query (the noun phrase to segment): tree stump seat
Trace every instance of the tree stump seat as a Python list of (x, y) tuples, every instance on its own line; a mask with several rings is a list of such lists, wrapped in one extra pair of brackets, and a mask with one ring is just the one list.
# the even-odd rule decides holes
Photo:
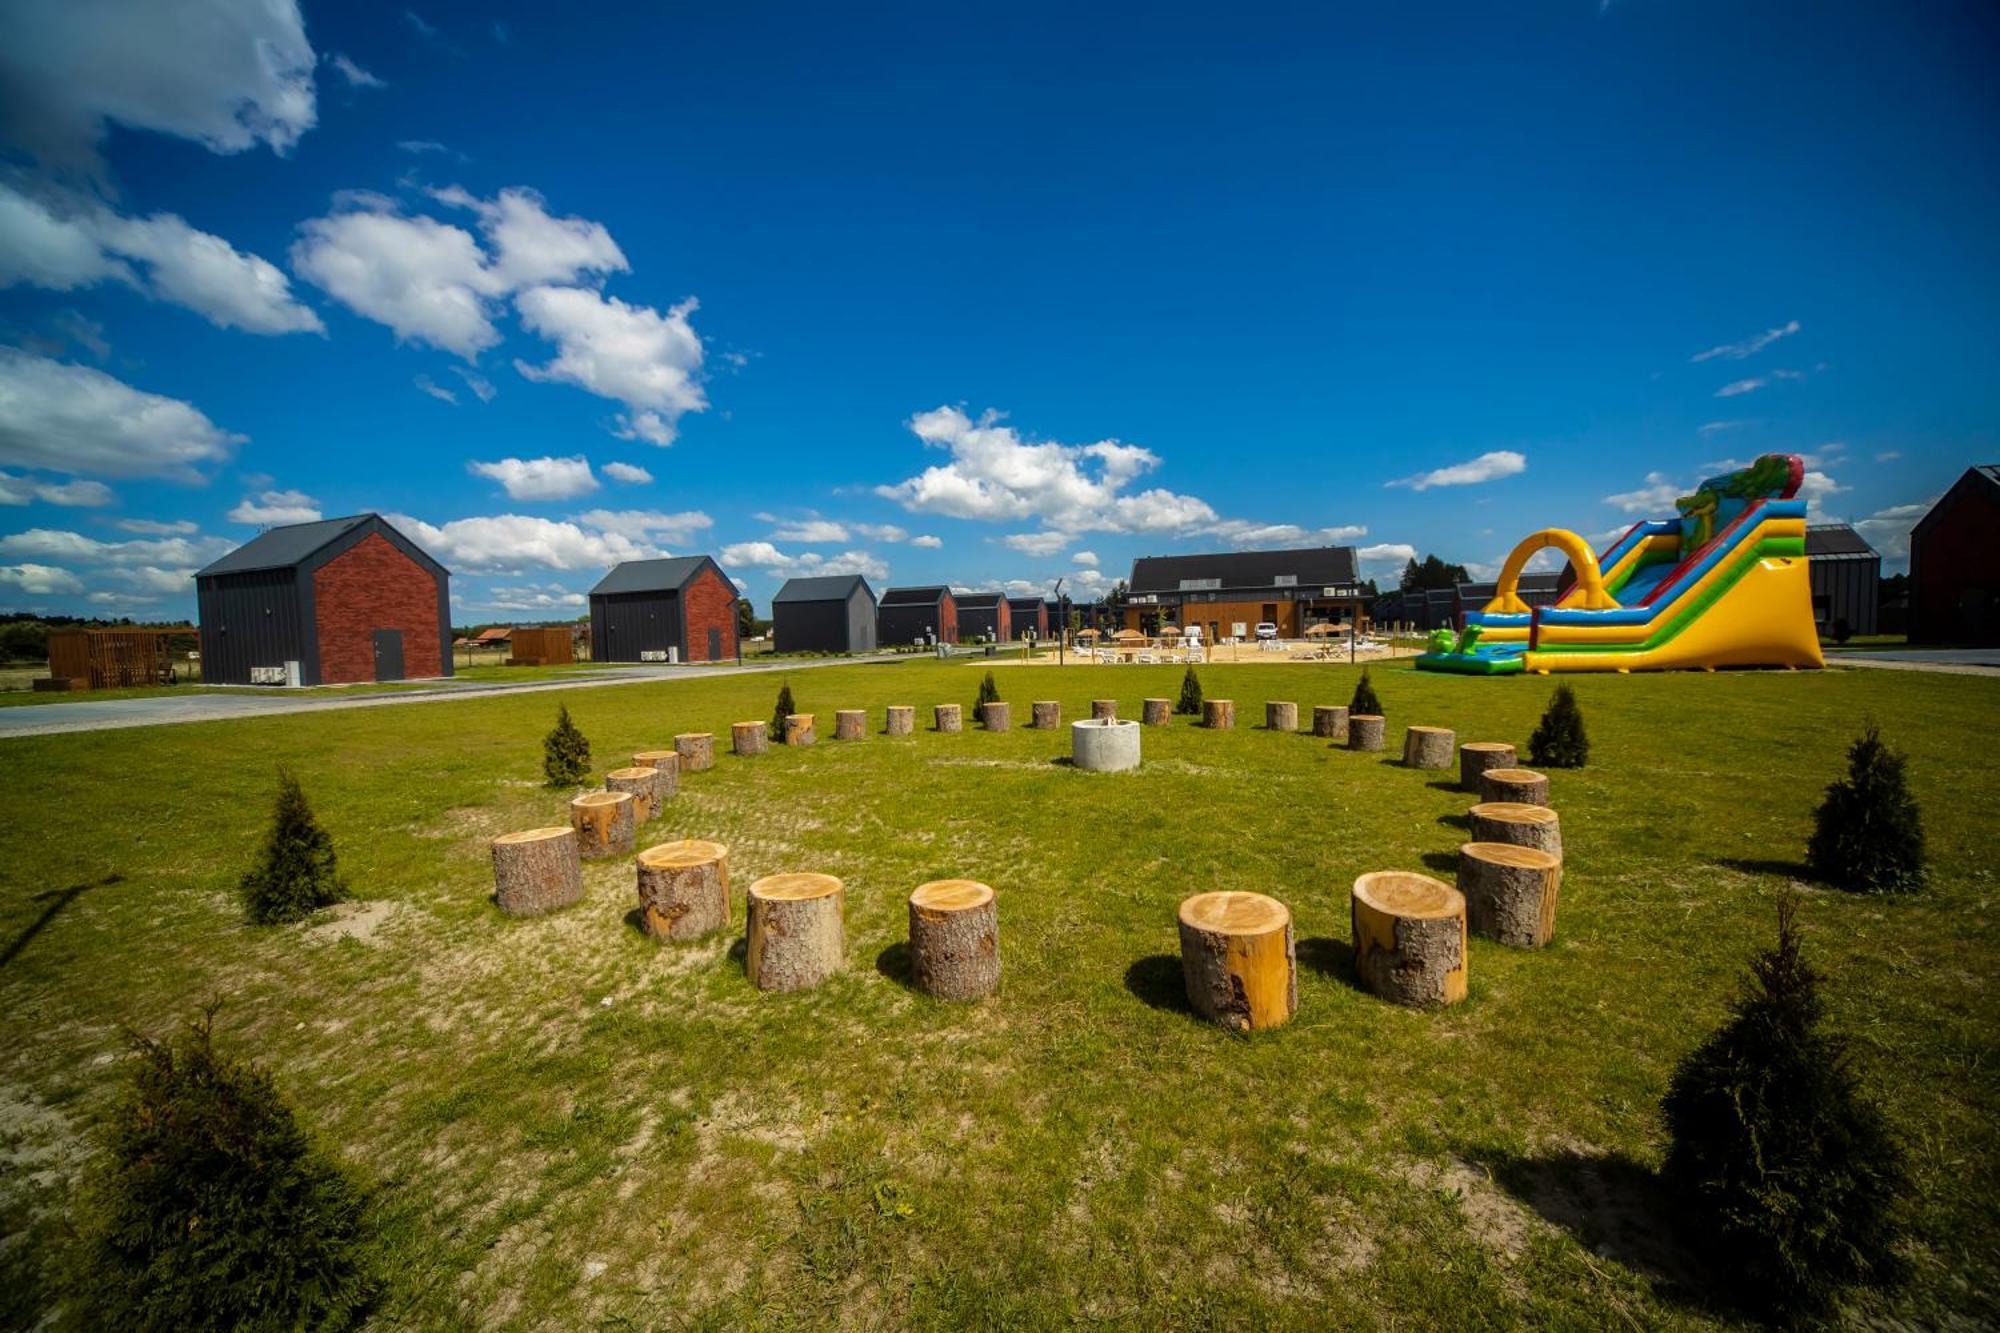
[(746, 972), (755, 986), (764, 991), (790, 992), (814, 987), (843, 969), (845, 949), (843, 882), (832, 875), (803, 872), (766, 876), (751, 884), (747, 896)]
[(952, 879), (929, 882), (912, 892), (908, 903), (912, 985), (927, 995), (946, 1000), (974, 1000), (994, 992), (997, 986), (1001, 968), (995, 892), (989, 886), (972, 880)]
[(570, 819), (577, 836), (580, 855), (586, 859), (631, 854), (636, 840), (635, 802), (631, 792), (600, 790), (579, 795), (570, 802)]
[(1351, 926), (1356, 974), (1365, 989), (1390, 1002), (1415, 1007), (1439, 1007), (1460, 1002), (1466, 996), (1466, 903), (1458, 890), (1426, 875), (1396, 871), (1365, 873), (1354, 882), (1351, 900)]
[(1211, 1022), (1241, 1031), (1274, 1028), (1288, 1022), (1297, 1010), (1295, 937), (1291, 912), (1282, 902), (1257, 892), (1219, 891), (1193, 895), (1179, 904), (1178, 919), (1184, 982), (1189, 1003), (1196, 1013)]
[(728, 926), (730, 914), (726, 844), (706, 840), (684, 838), (642, 850), (636, 858), (636, 877), (641, 926), (645, 933), (656, 940), (681, 942), (696, 939)]
[(495, 884), (494, 901), (501, 911), (512, 916), (534, 916), (578, 902), (583, 894), (578, 836), (574, 827), (554, 826), (503, 834), (491, 840), (491, 851)]

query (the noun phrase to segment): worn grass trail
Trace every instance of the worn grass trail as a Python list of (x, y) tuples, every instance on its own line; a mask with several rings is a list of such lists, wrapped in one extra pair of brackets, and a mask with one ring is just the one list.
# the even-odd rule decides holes
[[(972, 703), (985, 664), (913, 662), (802, 671), (790, 679), (800, 710), (820, 713), (820, 745), (694, 773), (643, 843), (700, 835), (730, 844), (736, 927), (749, 880), (778, 870), (825, 870), (848, 882), (848, 973), (811, 994), (762, 997), (743, 980), (736, 937), (662, 949), (635, 930), (629, 862), (587, 866), (585, 903), (549, 919), (508, 921), (489, 902), (488, 837), (563, 819), (564, 795), (538, 787), (541, 738), (566, 700), (602, 771), (681, 732), (769, 716), (779, 677), (754, 677), (0, 742), (12, 779), (0, 796), (0, 1217), (0, 1320), (32, 1321), (68, 1189), (120, 1072), (122, 1024), (158, 1032), (220, 995), (219, 1038), (255, 1052), (328, 1142), (378, 1182), (389, 1275), (381, 1327), (1045, 1325), (1700, 1325), (1732, 1318), (1703, 1302), (1699, 1270), (1660, 1230), (1650, 1173), (1661, 1151), (1656, 1105), (1676, 1059), (1719, 1020), (1750, 954), (1772, 936), (1772, 894), (1795, 872), (1813, 809), (1865, 714), (1907, 751), (1931, 836), (1935, 888), (1911, 900), (1810, 892), (1801, 915), (1838, 1024), (1911, 1151), (1918, 1184), (1914, 1284), (1860, 1308), (1925, 1323), (1990, 1314), (2000, 1278), (1991, 849), (2000, 681), (1859, 671), (1579, 679), (1593, 767), (1554, 776), (1568, 856), (1556, 945), (1530, 955), (1474, 939), (1469, 1003), (1442, 1015), (1401, 1012), (1357, 992), (1348, 973), (1347, 887), (1366, 869), (1425, 869), (1448, 879), (1468, 800), (1435, 775), (1257, 727), (1266, 698), (1345, 704), (1356, 674), (1345, 666), (1214, 666), (1200, 672), (1208, 694), (1237, 700), (1238, 731), (1149, 730), (1139, 773), (1086, 775), (1058, 763), (1068, 737), (1022, 728), (1032, 698), (1059, 697), (1072, 720), (1097, 696), (1176, 696), (1180, 667), (997, 670), (1016, 730), (883, 738), (884, 704)], [(1181, 1007), (1173, 907), (1187, 894), (1224, 887), (1270, 892), (1293, 907), (1300, 944), (1299, 1018), (1246, 1040), (1198, 1024)], [(337, 846), (359, 907), (287, 929), (242, 926), (232, 887), (263, 833), (277, 763), (296, 769)], [(932, 1003), (903, 985), (906, 895), (918, 882), (958, 875), (996, 886), (1005, 970), (999, 996), (975, 1007)], [(1409, 722), (1525, 745), (1551, 682), (1459, 680), (1377, 669), (1394, 752)], [(833, 709), (867, 705), (872, 731), (856, 745), (831, 741)]]

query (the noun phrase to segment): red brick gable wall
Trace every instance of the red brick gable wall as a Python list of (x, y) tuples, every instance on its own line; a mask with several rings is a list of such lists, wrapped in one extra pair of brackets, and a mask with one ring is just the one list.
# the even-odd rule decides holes
[(997, 602), (996, 625), (996, 642), (1004, 643), (1010, 640), (1012, 636), (1011, 627), (1011, 609), (1004, 597)]
[(708, 661), (708, 631), (713, 627), (721, 630), (721, 657), (713, 660), (732, 660), (737, 652), (736, 589), (712, 567), (705, 566), (686, 587), (683, 594), (683, 629), (685, 636), (685, 660), (692, 662)]
[(439, 590), (432, 574), (378, 533), (374, 533), (317, 569), (313, 576), (314, 612), (317, 624), (321, 682), (330, 684), (374, 681), (373, 630), (393, 629), (402, 631), (405, 675), (414, 679), (444, 675), (444, 645), (438, 621)]
[(955, 597), (948, 592), (942, 596), (939, 612), (938, 638), (941, 643), (955, 645), (959, 642), (959, 630)]

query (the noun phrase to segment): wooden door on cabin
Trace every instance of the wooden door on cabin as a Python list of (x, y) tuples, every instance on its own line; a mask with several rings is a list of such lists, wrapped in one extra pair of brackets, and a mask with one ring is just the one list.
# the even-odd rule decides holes
[(400, 681), (405, 679), (402, 631), (393, 629), (379, 629), (372, 632), (376, 681)]

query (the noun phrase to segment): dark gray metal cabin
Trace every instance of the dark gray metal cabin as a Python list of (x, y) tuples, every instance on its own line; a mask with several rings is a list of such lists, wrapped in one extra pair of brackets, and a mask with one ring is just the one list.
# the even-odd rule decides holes
[[(1559, 597), (1563, 575), (1555, 571), (1520, 574), (1516, 587), (1516, 595), (1531, 608), (1553, 606)], [(1466, 614), (1481, 612), (1497, 593), (1498, 583), (1493, 581), (1459, 582), (1455, 587), (1455, 616), (1448, 628), (1463, 628)]]
[(677, 661), (682, 663), (726, 660), (737, 653), (737, 587), (713, 559), (705, 555), (624, 562), (614, 567), (589, 593), (593, 660), (617, 662)]
[(790, 578), (772, 598), (774, 651), (785, 652), (869, 653), (877, 647), (877, 598), (860, 574)]
[(1008, 598), (1011, 638), (1018, 640), (1030, 639), (1043, 640), (1049, 638), (1052, 621), (1047, 606), (1039, 596)]
[(1879, 555), (1850, 525), (1812, 525), (1806, 529), (1805, 547), (1815, 620), (1821, 637), (1840, 638), (1839, 628), (1844, 621), (1848, 635), (1871, 635), (1878, 632), (1881, 560)]
[(957, 594), (958, 625), (960, 641), (978, 640), (1007, 641), (1010, 637), (1010, 612), (1007, 598), (1000, 592)]
[(890, 588), (880, 598), (877, 617), (877, 643), (884, 646), (901, 646), (931, 639), (947, 644), (958, 643), (958, 624), (955, 596), (948, 587), (940, 585)]
[(305, 686), (452, 675), (448, 570), (376, 513), (273, 528), (196, 573), (203, 680), (219, 684), (286, 683), (287, 663), (298, 663), (297, 681)]

